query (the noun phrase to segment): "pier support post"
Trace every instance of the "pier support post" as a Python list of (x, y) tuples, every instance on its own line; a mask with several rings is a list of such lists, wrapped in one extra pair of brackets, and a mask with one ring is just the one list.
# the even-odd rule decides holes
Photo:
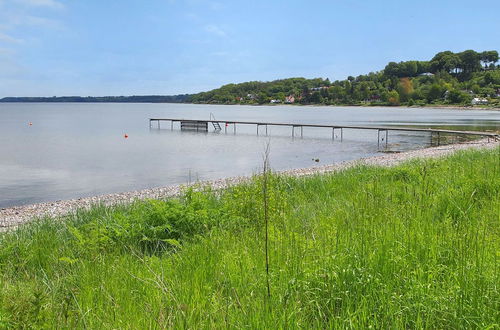
[(301, 138), (303, 138), (303, 126), (301, 126)]
[(335, 134), (335, 129), (340, 129), (340, 140), (342, 143), (343, 139), (343, 128), (341, 127), (332, 127), (332, 140), (335, 140), (336, 137), (338, 138), (338, 134), (337, 137)]
[(236, 123), (233, 123), (233, 126), (234, 134), (236, 134)]
[[(377, 145), (377, 146), (380, 151), (380, 135), (381, 131), (385, 131), (385, 149), (387, 149), (388, 145), (388, 130), (386, 129), (377, 129), (378, 134)], [(383, 136), (382, 141), (384, 140), (384, 137)]]
[(266, 131), (266, 137), (268, 134), (268, 125), (267, 124), (265, 125)]

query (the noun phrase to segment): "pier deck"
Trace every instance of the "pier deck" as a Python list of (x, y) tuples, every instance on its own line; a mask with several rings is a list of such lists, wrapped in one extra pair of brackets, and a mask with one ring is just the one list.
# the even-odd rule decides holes
[(170, 128), (173, 129), (173, 124), (176, 122), (187, 123), (198, 123), (202, 122), (207, 124), (211, 123), (215, 127), (220, 127), (221, 124), (224, 124), (224, 128), (226, 132), (229, 125), (232, 125), (234, 133), (236, 133), (236, 125), (255, 125), (257, 129), (257, 134), (259, 134), (259, 127), (264, 126), (266, 127), (266, 135), (267, 133), (267, 126), (286, 126), (292, 128), (292, 136), (295, 136), (295, 129), (300, 127), (301, 136), (303, 136), (303, 127), (322, 128), (327, 128), (332, 129), (332, 139), (335, 139), (335, 130), (340, 129), (340, 139), (343, 140), (343, 129), (370, 130), (377, 130), (378, 132), (379, 146), (380, 144), (380, 133), (383, 132), (386, 138), (381, 138), (387, 147), (388, 139), (388, 132), (391, 131), (416, 132), (426, 132), (431, 134), (431, 138), (435, 135), (437, 135), (437, 144), (440, 145), (440, 135), (443, 134), (469, 136), (475, 136), (489, 138), (496, 140), (500, 140), (500, 133), (496, 132), (467, 131), (453, 130), (409, 127), (393, 126), (360, 126), (338, 125), (313, 124), (297, 123), (269, 122), (243, 121), (217, 120), (190, 119), (168, 118), (149, 118), (150, 127), (152, 127), (153, 122), (157, 122), (157, 127), (161, 128), (160, 122), (164, 121), (172, 123)]

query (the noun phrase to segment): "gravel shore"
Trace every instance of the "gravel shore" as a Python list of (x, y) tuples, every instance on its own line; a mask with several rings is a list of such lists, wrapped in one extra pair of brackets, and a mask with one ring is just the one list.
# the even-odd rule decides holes
[[(130, 203), (139, 199), (156, 199), (174, 196), (180, 193), (187, 185), (174, 185), (162, 187), (83, 198), (5, 208), (0, 210), (0, 231), (15, 227), (34, 218), (48, 216), (54, 217), (63, 216), (82, 208), (88, 208), (95, 204), (113, 205)], [(413, 158), (436, 158), (450, 154), (458, 150), (492, 148), (500, 145), (500, 141), (485, 139), (468, 143), (447, 145), (399, 153), (394, 153), (334, 164), (307, 168), (289, 170), (278, 172), (285, 175), (300, 176), (339, 171), (361, 164), (381, 166), (394, 166)], [(249, 180), (251, 176), (240, 176), (196, 183), (203, 185), (209, 185), (215, 189), (220, 189)]]

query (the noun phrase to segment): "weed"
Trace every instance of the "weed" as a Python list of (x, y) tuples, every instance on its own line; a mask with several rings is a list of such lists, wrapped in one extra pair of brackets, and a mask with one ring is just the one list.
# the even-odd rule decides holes
[[(56, 219), (40, 219), (18, 229), (0, 235), (0, 327), (27, 328), (160, 328), (164, 327), (219, 328), (496, 328), (500, 319), (500, 276), (498, 259), (500, 247), (500, 160), (498, 151), (468, 151), (441, 160), (415, 160), (394, 168), (356, 167), (339, 173), (300, 178), (279, 176), (266, 171), (251, 182), (216, 192), (200, 187), (188, 190), (177, 199), (140, 201), (127, 206), (104, 207), (98, 205), (89, 211), (79, 211), (62, 222)], [(262, 288), (267, 288), (266, 304), (262, 304)], [(264, 230), (267, 235), (267, 248), (262, 248)]]

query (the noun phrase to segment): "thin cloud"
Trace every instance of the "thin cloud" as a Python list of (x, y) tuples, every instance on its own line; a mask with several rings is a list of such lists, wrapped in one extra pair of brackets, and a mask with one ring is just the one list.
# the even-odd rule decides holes
[(57, 20), (50, 19), (42, 17), (36, 16), (27, 15), (23, 18), (24, 24), (29, 25), (42, 27), (47, 28), (58, 29), (62, 28), (62, 24)]
[(216, 25), (210, 24), (211, 25), (206, 25), (204, 28), (206, 32), (222, 37), (224, 37), (227, 35), (226, 32)]
[(218, 51), (220, 52), (213, 52), (210, 54), (211, 56), (220, 57), (225, 57), (231, 55), (227, 52), (223, 51)]
[(22, 39), (16, 38), (1, 32), (0, 33), (0, 41), (4, 42), (13, 43), (19, 44), (24, 42), (24, 40)]
[(0, 24), (0, 34), (3, 29), (3, 31), (12, 30), (19, 27), (26, 26), (35, 26), (43, 28), (59, 29), (64, 28), (62, 24), (59, 20), (38, 16), (30, 15), (28, 12), (22, 11), (20, 12), (11, 12), (4, 14), (0, 13), (0, 20), (3, 20)]
[[(8, 81), (7, 77), (8, 78), (12, 78), (16, 79), (23, 75), (25, 72), (24, 68), (18, 62), (11, 54), (4, 54), (0, 53), (0, 76), (2, 76), (2, 79), (5, 79), (4, 82)], [(9, 84), (5, 84), (6, 87)], [(4, 91), (0, 91), (1, 94)]]
[(225, 7), (224, 6), (222, 3), (213, 1), (211, 2), (209, 2), (209, 6), (212, 10), (217, 11), (221, 10)]
[[(16, 83), (21, 83), (28, 82), (26, 77), (32, 73), (29, 67), (24, 64), (24, 60), (16, 54), (23, 52), (23, 46), (37, 40), (38, 32), (42, 30), (53, 30), (58, 31), (66, 29), (62, 22), (54, 19), (40, 16), (40, 9), (49, 10), (59, 10), (65, 8), (62, 4), (56, 0), (10, 0), (8, 1), (0, 0), (0, 75), (4, 82), (10, 81), (9, 85), (13, 86)], [(0, 90), (0, 94), (7, 92)], [(37, 15), (33, 15), (36, 11)]]
[(63, 9), (64, 5), (61, 3), (55, 0), (16, 0), (17, 2), (28, 6), (37, 7), (43, 7), (55, 9)]
[(1, 48), (0, 46), (0, 56), (13, 55), (15, 53), (14, 50), (7, 48)]

